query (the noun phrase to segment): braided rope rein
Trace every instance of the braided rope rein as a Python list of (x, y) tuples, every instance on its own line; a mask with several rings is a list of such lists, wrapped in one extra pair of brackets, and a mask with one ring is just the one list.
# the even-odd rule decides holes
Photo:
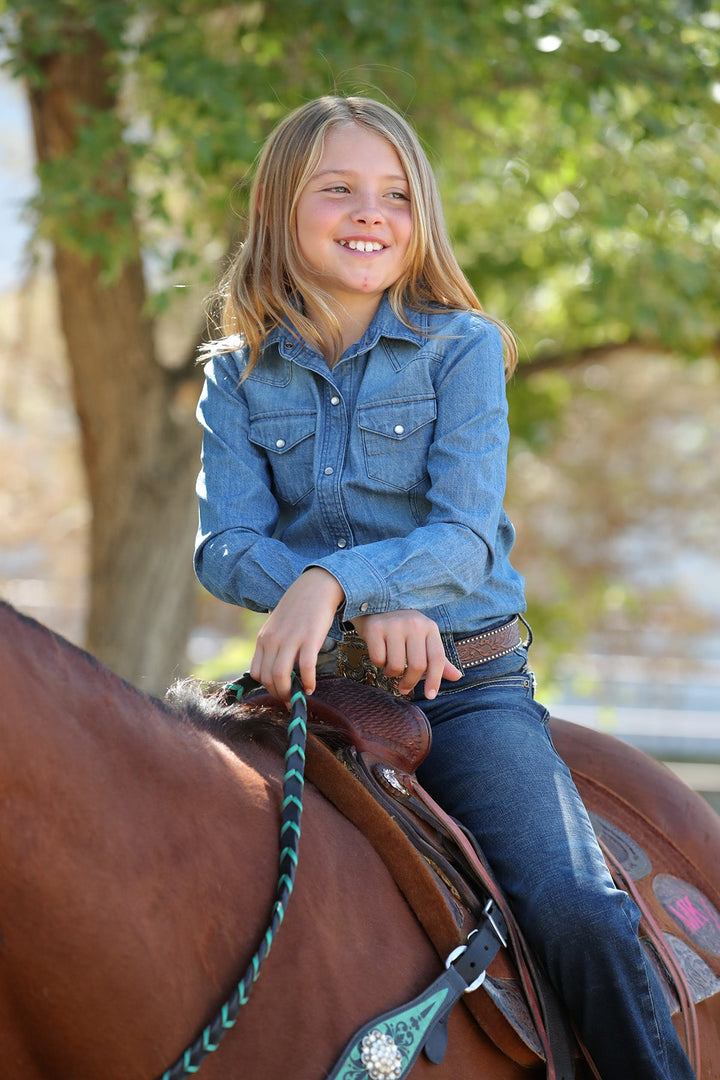
[[(223, 1036), (235, 1025), (242, 1006), (246, 1004), (261, 967), (270, 950), (277, 932), (283, 920), (288, 902), (293, 889), (297, 864), (303, 801), (305, 756), (307, 729), (307, 703), (303, 689), (297, 676), (293, 675), (288, 732), (288, 747), (285, 754), (286, 771), (284, 775), (280, 843), (279, 875), (270, 923), (245, 973), (228, 1000), (214, 1019), (171, 1067), (162, 1074), (161, 1080), (181, 1080), (198, 1072), (203, 1060), (217, 1049)], [(236, 692), (238, 701), (245, 688), (240, 680), (225, 688)]]

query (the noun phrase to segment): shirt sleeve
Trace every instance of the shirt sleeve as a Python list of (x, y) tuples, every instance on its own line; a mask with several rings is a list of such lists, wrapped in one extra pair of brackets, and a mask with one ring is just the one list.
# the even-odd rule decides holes
[(405, 536), (388, 538), (340, 550), (316, 562), (335, 576), (345, 591), (344, 618), (404, 608), (427, 611), (481, 590), (498, 555), (507, 556), (514, 540), (514, 531), (503, 510), (509, 437), (502, 342), (498, 328), (481, 317), (470, 313), (461, 316), (461, 334), (455, 322), (444, 329), (444, 356), (436, 383), (437, 413), (435, 430), (427, 461), (430, 484), (428, 493), (429, 511), (423, 523)]
[(268, 611), (275, 607), (287, 589), (303, 570), (307, 563), (274, 536), (279, 516), (278, 504), (272, 493), (268, 465), (258, 450), (248, 439), (247, 405), (242, 394), (237, 393), (242, 370), (236, 353), (214, 357), (205, 367), (205, 382), (196, 413), (203, 430), (202, 466), (196, 486), (199, 506), (199, 522), (194, 561), (196, 575), (204, 587), (219, 599), (257, 611)]

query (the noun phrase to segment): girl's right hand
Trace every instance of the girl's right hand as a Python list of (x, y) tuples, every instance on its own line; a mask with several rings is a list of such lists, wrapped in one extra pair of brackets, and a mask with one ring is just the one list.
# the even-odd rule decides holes
[(312, 694), (315, 688), (317, 659), (339, 606), (345, 599), (344, 591), (335, 577), (321, 567), (310, 567), (290, 586), (263, 626), (258, 636), (250, 670), (252, 677), (264, 685), (270, 695), (287, 704), (290, 698), (292, 670), (297, 670), (306, 694)]
[(424, 696), (429, 699), (436, 697), (442, 679), (457, 681), (463, 674), (446, 657), (439, 629), (435, 622), (418, 611), (408, 609), (375, 614), (357, 616), (351, 620), (358, 634), (367, 644), (370, 660), (388, 676), (403, 676), (397, 686), (401, 693), (408, 694), (421, 679), (425, 679)]

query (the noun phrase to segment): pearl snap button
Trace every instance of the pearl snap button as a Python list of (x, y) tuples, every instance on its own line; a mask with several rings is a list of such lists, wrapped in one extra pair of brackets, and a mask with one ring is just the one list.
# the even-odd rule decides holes
[(324, 475), (328, 476), (332, 475), (334, 472), (334, 468), (329, 466), (324, 469)]
[(331, 405), (336, 406), (340, 403), (340, 398), (335, 395), (331, 397), (330, 401)]
[(394, 433), (400, 435), (404, 433), (404, 426), (400, 424), (397, 424), (394, 428)]
[(287, 442), (283, 439), (278, 439), (275, 444), (278, 449), (285, 447), (286, 443)]
[(337, 541), (337, 547), (342, 549), (346, 547), (347, 543), (346, 539), (340, 537)]
[(363, 602), (360, 606), (360, 611), (363, 612), (367, 611), (369, 604), (368, 602)]

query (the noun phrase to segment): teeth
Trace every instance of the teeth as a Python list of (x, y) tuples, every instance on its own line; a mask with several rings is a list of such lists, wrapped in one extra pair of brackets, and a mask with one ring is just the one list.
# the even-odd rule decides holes
[(383, 249), (383, 245), (378, 242), (365, 241), (359, 240), (357, 241), (352, 240), (348, 241), (341, 241), (341, 246), (349, 247), (352, 250), (356, 250), (362, 252), (379, 251)]

